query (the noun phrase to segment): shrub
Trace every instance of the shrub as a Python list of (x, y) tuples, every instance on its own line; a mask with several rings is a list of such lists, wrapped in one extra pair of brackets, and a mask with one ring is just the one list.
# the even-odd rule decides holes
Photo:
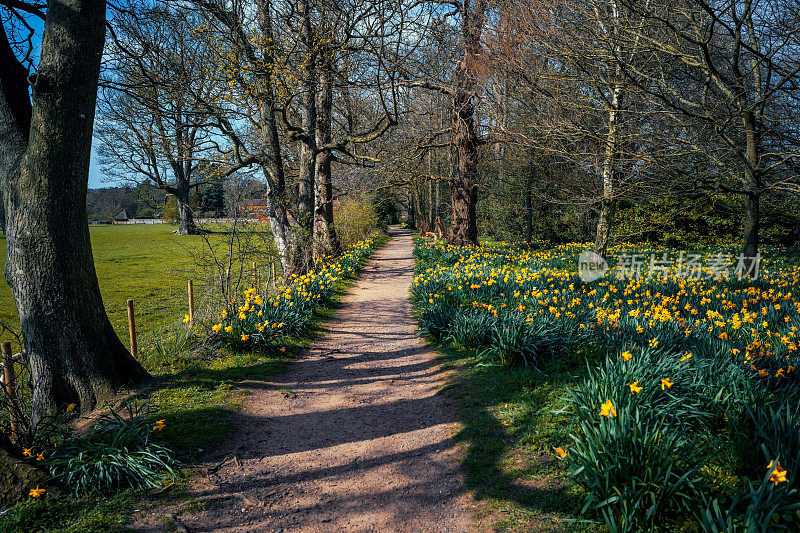
[(349, 196), (343, 198), (335, 209), (334, 225), (342, 247), (347, 248), (354, 245), (376, 231), (380, 229), (382, 225), (374, 204), (369, 198), (358, 196)]

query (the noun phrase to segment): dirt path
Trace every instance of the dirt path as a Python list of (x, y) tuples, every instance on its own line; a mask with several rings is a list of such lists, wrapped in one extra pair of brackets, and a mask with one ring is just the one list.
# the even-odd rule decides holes
[(453, 409), (439, 392), (446, 378), (433, 360), (433, 354), (416, 335), (408, 294), (413, 275), (412, 240), (409, 232), (394, 227), (391, 241), (375, 254), (327, 327), (328, 332), (284, 374), (246, 383), (253, 391), (236, 421), (239, 431), (232, 442), (208, 461), (212, 463), (235, 455), (239, 463), (231, 462), (191, 488), (200, 497), (223, 498), (199, 512), (178, 514), (178, 520), (191, 531), (427, 531), (458, 532), (474, 530), (470, 497), (463, 486), (457, 462), (457, 450), (452, 439), (457, 424)]

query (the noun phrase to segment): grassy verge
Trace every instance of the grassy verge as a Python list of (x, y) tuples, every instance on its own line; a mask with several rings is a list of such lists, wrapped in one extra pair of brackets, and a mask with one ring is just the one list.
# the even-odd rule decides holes
[[(0, 532), (36, 531), (101, 532), (123, 531), (134, 510), (143, 506), (156, 506), (182, 501), (187, 498), (184, 488), (194, 472), (193, 465), (201, 453), (217, 446), (229, 439), (235, 429), (231, 415), (241, 407), (247, 393), (241, 382), (281, 372), (300, 350), (310, 345), (324, 330), (324, 323), (332, 317), (342, 297), (354, 283), (355, 279), (339, 279), (334, 286), (334, 294), (325, 307), (317, 307), (309, 324), (302, 335), (288, 338), (283, 346), (257, 351), (235, 351), (206, 344), (197, 336), (173, 345), (179, 348), (174, 352), (165, 352), (151, 360), (151, 371), (156, 378), (136, 396), (150, 406), (152, 419), (165, 419), (165, 427), (157, 436), (178, 452), (184, 467), (176, 484), (162, 494), (147, 496), (127, 489), (110, 496), (33, 500), (23, 502), (6, 511), (0, 518)], [(388, 241), (385, 235), (377, 240), (375, 250)]]
[(463, 463), (468, 487), (483, 504), (480, 508), (494, 520), (494, 528), (498, 531), (579, 531), (594, 530), (593, 526), (577, 516), (584, 496), (579, 489), (570, 483), (553, 451), (553, 447), (564, 446), (568, 439), (568, 418), (560, 414), (568, 388), (585, 374), (587, 358), (597, 358), (596, 354), (588, 352), (566, 354), (562, 357), (549, 359), (539, 371), (482, 363), (474, 351), (461, 350), (449, 343), (441, 343), (429, 337), (429, 341), (436, 346), (442, 366), (456, 370), (448, 387), (448, 394), (457, 399), (463, 426), (455, 438), (464, 449)]

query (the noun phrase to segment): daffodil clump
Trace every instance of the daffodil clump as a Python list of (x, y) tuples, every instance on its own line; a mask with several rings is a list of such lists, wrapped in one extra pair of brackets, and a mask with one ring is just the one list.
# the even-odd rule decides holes
[[(600, 280), (585, 284), (578, 276), (577, 255), (589, 245), (576, 243), (552, 246), (539, 242), (532, 245), (428, 246), (419, 243), (415, 250), (419, 269), (412, 288), (423, 328), (431, 335), (505, 364), (535, 367), (544, 357), (559, 357), (579, 351), (590, 354), (588, 376), (571, 387), (568, 419), (572, 426), (570, 442), (557, 443), (556, 454), (587, 494), (586, 511), (594, 511), (614, 531), (646, 530), (654, 527), (677, 528), (686, 520), (708, 531), (726, 531), (767, 520), (772, 530), (800, 528), (800, 410), (797, 406), (800, 389), (800, 268), (782, 263), (780, 248), (762, 249), (763, 256), (776, 259), (762, 264), (759, 279), (741, 279), (706, 268), (687, 278), (675, 267), (664, 267), (651, 276), (616, 277), (613, 270)], [(651, 255), (646, 247), (625, 244), (610, 249), (610, 263), (623, 254)], [(721, 247), (703, 251), (709, 266), (713, 257), (734, 252)]]
[(338, 257), (321, 265), (313, 272), (300, 276), (293, 276), (278, 288), (276, 294), (266, 297), (261, 295), (253, 288), (245, 290), (240, 299), (233, 299), (228, 307), (221, 312), (218, 322), (211, 329), (218, 334), (224, 344), (240, 349), (264, 348), (281, 344), (290, 336), (302, 334), (311, 318), (314, 309), (328, 304), (335, 293), (335, 282), (353, 277), (359, 272), (367, 258), (371, 256), (376, 247), (377, 236), (373, 235), (353, 245)]

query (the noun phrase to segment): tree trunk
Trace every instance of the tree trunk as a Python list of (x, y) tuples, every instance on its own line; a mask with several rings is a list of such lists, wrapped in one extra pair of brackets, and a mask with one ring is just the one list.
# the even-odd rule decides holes
[[(267, 187), (266, 198), (267, 215), (284, 277), (305, 272), (308, 264), (303, 258), (297, 236), (288, 219), (288, 203), (281, 146), (275, 112), (275, 101), (271, 71), (266, 68), (257, 72), (258, 79), (259, 125), (260, 144), (264, 153), (258, 162), (263, 170)], [(272, 45), (273, 37), (270, 0), (256, 0), (257, 17), (260, 30), (263, 38), (260, 51), (265, 65), (274, 62)]]
[(742, 254), (746, 257), (754, 258), (758, 255), (760, 224), (760, 206), (761, 184), (759, 172), (759, 143), (756, 120), (752, 112), (747, 112), (744, 117), (744, 125), (746, 137), (746, 161), (747, 166), (743, 175), (743, 188), (745, 192), (744, 201), (744, 215)]
[[(314, 241), (314, 261), (321, 260), (323, 256), (337, 256), (341, 253), (341, 249), (337, 234), (334, 226), (332, 178), (331, 172), (332, 156), (328, 150), (317, 153), (315, 174)], [(324, 146), (332, 142), (332, 66), (328, 57), (320, 66), (318, 74), (318, 85), (316, 99), (316, 139), (318, 148)]]
[(4, 149), (19, 145), (18, 138), (25, 139), (25, 150), (18, 153), (17, 165), (6, 169), (2, 185), (6, 213), (7, 259), (5, 274), (20, 314), (21, 330), (30, 363), (34, 387), (32, 398), (33, 423), (73, 402), (83, 411), (90, 410), (103, 400), (110, 399), (118, 388), (140, 382), (148, 375), (131, 356), (117, 337), (105, 313), (94, 268), (86, 212), (86, 196), (97, 85), (105, 31), (105, 2), (101, 0), (63, 0), (50, 3), (44, 28), (40, 64), (32, 88), (33, 103), (29, 129), (22, 128), (10, 139), (7, 133), (19, 123), (12, 125), (7, 122), (9, 103), (5, 65), (2, 71), (3, 96), (0, 100), (0, 127)]
[(452, 181), (452, 212), (450, 229), (448, 233), (448, 242), (457, 245), (477, 244), (477, 232), (476, 209), (478, 191), (477, 184), (478, 144), (474, 120), (476, 79), (473, 69), (480, 59), (480, 42), (485, 16), (485, 0), (477, 0), (463, 18), (464, 51), (455, 71), (455, 89), (453, 95), (453, 113), (456, 149), (458, 160), (457, 174)]
[[(316, 55), (314, 39), (311, 24), (311, 14), (310, 3), (306, 0), (297, 0), (296, 8), (300, 26), (300, 36), (306, 57), (301, 67), (301, 79), (300, 112), (302, 132), (302, 140), (300, 145), (298, 191), (298, 222), (302, 236), (299, 241), (306, 242), (313, 242), (315, 195), (314, 189), (315, 181), (316, 129), (317, 124), (316, 109), (316, 65)], [(302, 256), (301, 260), (304, 264), (302, 271), (310, 270), (313, 257), (313, 246), (298, 248), (298, 252)]]
[(179, 227), (177, 231), (177, 235), (198, 235), (199, 231), (194, 221), (193, 215), (193, 211), (190, 204), (191, 198), (190, 188), (188, 185), (188, 180), (182, 180), (184, 181), (176, 190), (174, 196), (175, 196), (178, 212), (178, 217)]
[(408, 192), (408, 225), (410, 229), (415, 230), (417, 229), (416, 222), (416, 217), (414, 201), (411, 185), (409, 185)]
[[(610, 238), (615, 201), (615, 189), (616, 175), (618, 171), (620, 132), (620, 117), (623, 93), (624, 87), (618, 83), (612, 88), (611, 104), (609, 109), (607, 134), (602, 174), (602, 194), (594, 247), (594, 252), (602, 257), (606, 256)], [(621, 70), (618, 66), (617, 71), (618, 80), (622, 75)]]
[(531, 169), (525, 183), (524, 197), (525, 199), (525, 235), (526, 243), (530, 244), (532, 242), (533, 234), (533, 209), (532, 188), (534, 177), (534, 166), (532, 163)]

